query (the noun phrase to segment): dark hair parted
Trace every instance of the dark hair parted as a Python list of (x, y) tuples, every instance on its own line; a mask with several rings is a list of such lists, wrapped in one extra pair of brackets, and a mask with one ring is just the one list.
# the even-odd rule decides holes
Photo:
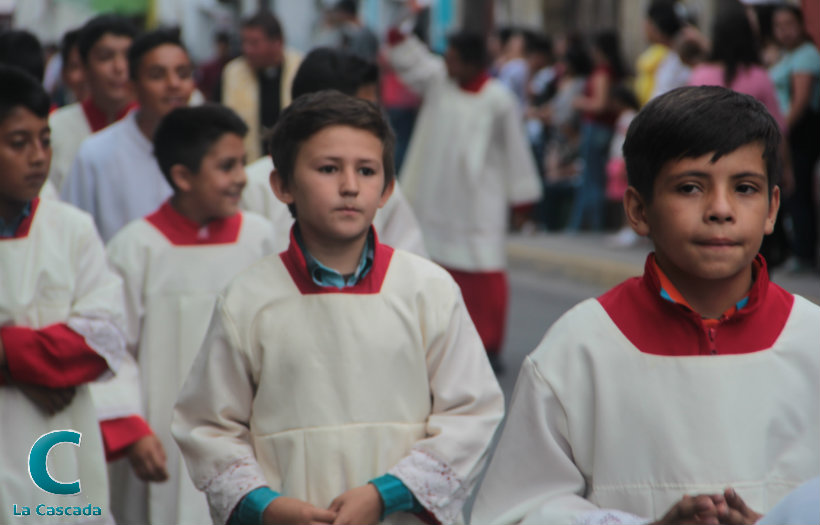
[(321, 47), (313, 50), (304, 57), (294, 77), (291, 89), (292, 100), (305, 94), (328, 89), (335, 89), (345, 94), (354, 96), (362, 86), (377, 83), (379, 78), (378, 66), (374, 63), (363, 59), (346, 51), (325, 47)]
[(170, 175), (172, 166), (181, 164), (194, 173), (199, 172), (202, 160), (213, 145), (225, 134), (234, 134), (244, 138), (248, 129), (242, 119), (232, 110), (219, 104), (207, 103), (200, 106), (175, 108), (161, 120), (153, 140), (154, 154), (162, 172), (174, 190), (177, 189)]
[(761, 63), (759, 52), (759, 44), (753, 30), (744, 6), (737, 0), (724, 0), (718, 4), (717, 13), (712, 26), (712, 48), (709, 60), (724, 64), (724, 83), (726, 87), (730, 87), (737, 74), (739, 68)]
[(637, 115), (629, 126), (623, 148), (629, 185), (635, 188), (648, 204), (652, 199), (655, 179), (668, 162), (686, 158), (694, 158), (711, 153), (713, 162), (745, 145), (758, 143), (762, 146), (768, 181), (769, 196), (780, 172), (781, 162), (779, 151), (781, 136), (777, 123), (763, 104), (751, 96), (716, 86), (698, 86), (677, 88), (650, 101)]
[(19, 107), (27, 109), (40, 118), (48, 118), (51, 103), (48, 95), (40, 82), (31, 75), (18, 67), (0, 64), (0, 122), (6, 119), (11, 112)]
[(101, 38), (107, 34), (112, 34), (118, 36), (122, 36), (134, 39), (138, 33), (134, 25), (126, 18), (119, 15), (107, 14), (102, 14), (91, 19), (80, 29), (80, 33), (77, 39), (77, 44), (81, 59), (83, 63), (87, 63), (89, 54), (92, 48)]
[(165, 45), (172, 45), (180, 48), (187, 53), (187, 50), (181, 42), (178, 30), (172, 29), (160, 29), (154, 31), (148, 32), (141, 35), (134, 40), (128, 51), (128, 59), (129, 75), (130, 79), (136, 81), (138, 77), (140, 62), (145, 55), (156, 48)]
[(256, 28), (262, 30), (269, 39), (276, 40), (284, 40), (284, 36), (281, 24), (278, 18), (273, 14), (267, 11), (261, 11), (243, 20), (241, 26), (243, 28)]
[[(268, 148), (285, 187), (290, 187), (293, 180), (296, 160), (302, 144), (323, 129), (332, 126), (347, 126), (370, 132), (382, 142), (383, 148), (382, 160), (385, 189), (394, 178), (394, 134), (389, 124), (377, 106), (370, 102), (347, 95), (335, 90), (326, 90), (300, 96), (282, 112), (269, 137)], [(289, 205), (290, 213), (296, 218), (296, 211), (294, 205)]]
[(455, 51), (462, 62), (482, 69), (486, 67), (488, 63), (488, 54), (486, 40), (481, 34), (468, 31), (460, 31), (449, 35), (447, 38), (449, 47)]

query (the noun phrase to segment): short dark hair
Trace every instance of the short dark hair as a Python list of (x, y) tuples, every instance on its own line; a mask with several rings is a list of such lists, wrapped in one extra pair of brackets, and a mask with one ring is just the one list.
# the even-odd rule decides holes
[[(296, 158), (303, 143), (323, 129), (332, 126), (347, 126), (367, 131), (374, 135), (382, 142), (383, 148), (382, 162), (384, 171), (385, 189), (394, 178), (394, 149), (395, 137), (390, 125), (375, 104), (334, 90), (326, 90), (303, 95), (298, 98), (282, 112), (269, 137), (268, 146), (275, 165), (287, 188), (293, 181)], [(296, 208), (289, 204), (290, 213), (296, 218)]]
[(329, 89), (334, 89), (348, 95), (354, 95), (363, 86), (377, 83), (379, 74), (378, 66), (373, 62), (368, 61), (347, 51), (325, 47), (321, 47), (313, 50), (304, 57), (294, 77), (291, 89), (292, 100), (304, 94)]
[(257, 28), (262, 30), (269, 39), (278, 40), (284, 40), (284, 36), (281, 24), (278, 18), (273, 14), (267, 11), (261, 11), (243, 20), (241, 26), (243, 28)]
[(486, 40), (483, 36), (478, 33), (467, 31), (460, 31), (450, 34), (447, 39), (449, 48), (453, 49), (458, 55), (462, 62), (476, 67), (483, 68), (487, 66), (488, 62), (488, 54)]
[(0, 64), (0, 122), (4, 121), (13, 110), (19, 107), (27, 109), (40, 118), (48, 118), (51, 103), (49, 96), (40, 82), (27, 72), (15, 66)]
[(30, 32), (25, 30), (11, 29), (0, 32), (0, 63), (18, 67), (42, 82), (45, 69), (45, 58), (43, 48), (38, 38)]
[(648, 204), (652, 199), (655, 179), (667, 162), (687, 158), (695, 158), (712, 152), (712, 162), (746, 144), (762, 144), (770, 196), (780, 171), (779, 147), (781, 136), (777, 123), (763, 104), (751, 96), (716, 86), (678, 87), (650, 101), (637, 115), (629, 126), (623, 148), (629, 182)]
[(666, 37), (673, 37), (681, 30), (682, 23), (675, 9), (675, 0), (653, 0), (647, 10), (647, 17)]
[(128, 51), (128, 58), (129, 76), (131, 80), (137, 80), (141, 59), (148, 53), (154, 49), (163, 45), (173, 45), (180, 48), (187, 53), (187, 51), (180, 39), (178, 30), (172, 29), (159, 29), (142, 34), (134, 40)]
[(63, 36), (60, 47), (60, 54), (63, 65), (67, 64), (72, 49), (78, 45), (79, 36), (81, 32), (80, 27), (75, 29), (66, 31)]
[(103, 14), (95, 17), (86, 22), (81, 29), (77, 41), (78, 48), (82, 62), (87, 63), (90, 51), (95, 44), (106, 34), (112, 34), (118, 36), (122, 36), (134, 39), (138, 33), (134, 25), (126, 18), (120, 15), (108, 14)]
[(244, 138), (248, 129), (242, 119), (230, 108), (214, 103), (207, 103), (199, 106), (175, 108), (160, 121), (153, 140), (154, 154), (163, 174), (176, 192), (177, 188), (171, 177), (171, 168), (175, 165), (181, 164), (194, 173), (199, 172), (202, 160), (211, 148), (223, 135), (231, 133)]

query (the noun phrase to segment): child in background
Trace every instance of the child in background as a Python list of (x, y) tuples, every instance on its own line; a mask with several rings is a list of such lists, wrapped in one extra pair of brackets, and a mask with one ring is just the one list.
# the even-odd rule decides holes
[[(638, 111), (638, 102), (632, 89), (623, 84), (616, 84), (610, 92), (610, 99), (614, 110), (618, 115), (615, 125), (615, 131), (610, 145), (609, 158), (606, 167), (607, 178), (606, 191), (606, 197), (610, 204), (617, 204), (619, 223), (623, 223), (622, 201), (628, 186), (626, 166), (622, 151), (628, 128)], [(612, 243), (616, 246), (631, 246), (638, 242), (640, 238), (628, 224), (624, 224), (620, 231), (613, 236)]]
[(534, 523), (754, 523), (790, 491), (816, 475), (820, 458), (820, 421), (817, 416), (820, 366), (820, 307), (769, 282), (766, 261), (757, 253), (764, 235), (771, 233), (779, 204), (778, 175), (780, 131), (766, 107), (752, 97), (719, 87), (684, 87), (652, 99), (631, 123), (623, 149), (630, 183), (623, 202), (628, 219), (637, 234), (650, 237), (656, 250), (647, 258), (644, 276), (628, 280), (597, 299), (585, 300), (558, 320), (523, 364), (505, 427), (471, 514), (478, 524)]
[[(103, 447), (94, 407), (87, 384), (117, 371), (125, 355), (122, 333), (123, 300), (121, 279), (108, 269), (103, 246), (89, 215), (53, 199), (38, 199), (41, 186), (45, 183), (51, 158), (48, 118), (50, 101), (40, 82), (17, 68), (0, 66), (0, 410), (3, 420), (0, 444), (0, 523), (32, 523), (45, 521), (36, 514), (36, 507), (95, 506), (101, 510), (94, 516), (62, 516), (62, 523), (110, 519)], [(58, 429), (71, 429), (81, 433), (81, 447), (63, 446), (49, 455), (48, 475), (65, 482), (81, 479), (82, 492), (73, 496), (48, 493), (32, 483), (27, 454), (39, 437)], [(17, 515), (25, 506), (32, 512), (29, 518)]]
[(192, 484), (170, 433), (173, 404), (204, 338), (217, 296), (231, 278), (253, 262), (273, 252), (273, 228), (267, 220), (254, 214), (239, 212), (238, 203), (245, 183), (243, 138), (248, 129), (233, 111), (222, 106), (210, 105), (172, 110), (160, 123), (155, 135), (154, 150), (160, 168), (175, 194), (155, 212), (126, 226), (109, 243), (107, 248), (110, 264), (124, 279), (126, 300), (126, 340), (139, 365), (139, 384), (105, 385), (93, 392), (103, 406), (114, 388), (132, 392), (137, 404), (136, 413), (143, 413), (156, 433), (167, 456), (168, 481), (160, 485), (145, 483), (146, 479), (124, 462), (112, 465), (112, 506), (119, 523), (167, 523), (196, 525), (207, 522), (209, 517), (206, 499)]
[(237, 276), (219, 298), (203, 347), (182, 390), (175, 410), (173, 430), (196, 486), (207, 493), (214, 523), (407, 523), (434, 518), (445, 525), (460, 521), (462, 508), (484, 464), (488, 446), (503, 413), (503, 398), (455, 282), (444, 270), (424, 258), (381, 244), (371, 224), (375, 211), (387, 201), (393, 188), (392, 131), (376, 105), (330, 90), (299, 97), (282, 114), (269, 140), (276, 168), (271, 177), (274, 190), (296, 218), (287, 252), (263, 259)]

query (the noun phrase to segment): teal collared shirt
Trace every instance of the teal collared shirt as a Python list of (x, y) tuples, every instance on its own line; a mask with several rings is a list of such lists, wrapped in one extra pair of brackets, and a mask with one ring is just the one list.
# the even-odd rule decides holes
[(28, 202), (18, 215), (17, 215), (7, 222), (0, 216), (0, 238), (7, 238), (15, 236), (20, 225), (31, 213), (31, 202)]
[(294, 237), (305, 259), (308, 272), (315, 284), (325, 287), (333, 287), (341, 289), (347, 287), (354, 286), (364, 278), (369, 272), (373, 263), (375, 247), (375, 242), (372, 230), (368, 233), (364, 249), (362, 252), (358, 265), (354, 273), (348, 276), (344, 276), (337, 271), (324, 265), (319, 261), (313, 257), (304, 245), (298, 226), (294, 226)]

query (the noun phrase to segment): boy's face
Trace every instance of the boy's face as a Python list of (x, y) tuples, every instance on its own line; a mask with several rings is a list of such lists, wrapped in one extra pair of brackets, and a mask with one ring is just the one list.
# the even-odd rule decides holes
[(779, 188), (773, 188), (770, 199), (768, 192), (768, 181), (762, 146), (758, 144), (747, 144), (711, 163), (712, 153), (695, 158), (685, 158), (668, 162), (658, 175), (653, 187), (653, 201), (648, 205), (644, 204), (633, 188), (629, 189), (626, 206), (631, 225), (640, 235), (648, 235), (654, 242), (658, 263), (671, 278), (678, 277), (690, 280), (722, 280), (743, 275), (759, 250), (764, 234), (772, 233), (779, 204)]
[(106, 33), (89, 50), (85, 67), (85, 74), (92, 97), (108, 102), (118, 102), (125, 103), (132, 98), (128, 78), (128, 60), (127, 53), (132, 41), (131, 37)]
[(180, 165), (181, 171), (175, 172), (174, 180), (180, 191), (196, 209), (199, 219), (203, 222), (232, 216), (239, 211), (239, 203), (243, 189), (247, 181), (245, 170), (245, 150), (242, 137), (233, 133), (225, 133), (213, 144), (202, 159), (199, 170), (195, 175)]
[(137, 77), (134, 83), (141, 111), (146, 111), (160, 118), (166, 115), (173, 109), (187, 105), (189, 99), (195, 88), (195, 83), (193, 77), (193, 68), (187, 53), (177, 45), (169, 44), (163, 44), (142, 55), (137, 73)]
[(275, 169), (271, 176), (271, 183), (278, 198), (287, 204), (296, 204), (301, 234), (317, 242), (336, 246), (354, 243), (361, 240), (367, 234), (377, 209), (381, 208), (392, 193), (393, 185), (385, 187), (383, 159), (383, 145), (380, 139), (368, 131), (347, 126), (337, 125), (324, 128), (312, 136), (301, 145), (297, 154), (291, 183), (288, 188), (279, 174)]
[(5, 211), (26, 203), (37, 197), (47, 177), (51, 159), (50, 132), (47, 119), (39, 117), (26, 108), (17, 107), (0, 123), (0, 211)]

